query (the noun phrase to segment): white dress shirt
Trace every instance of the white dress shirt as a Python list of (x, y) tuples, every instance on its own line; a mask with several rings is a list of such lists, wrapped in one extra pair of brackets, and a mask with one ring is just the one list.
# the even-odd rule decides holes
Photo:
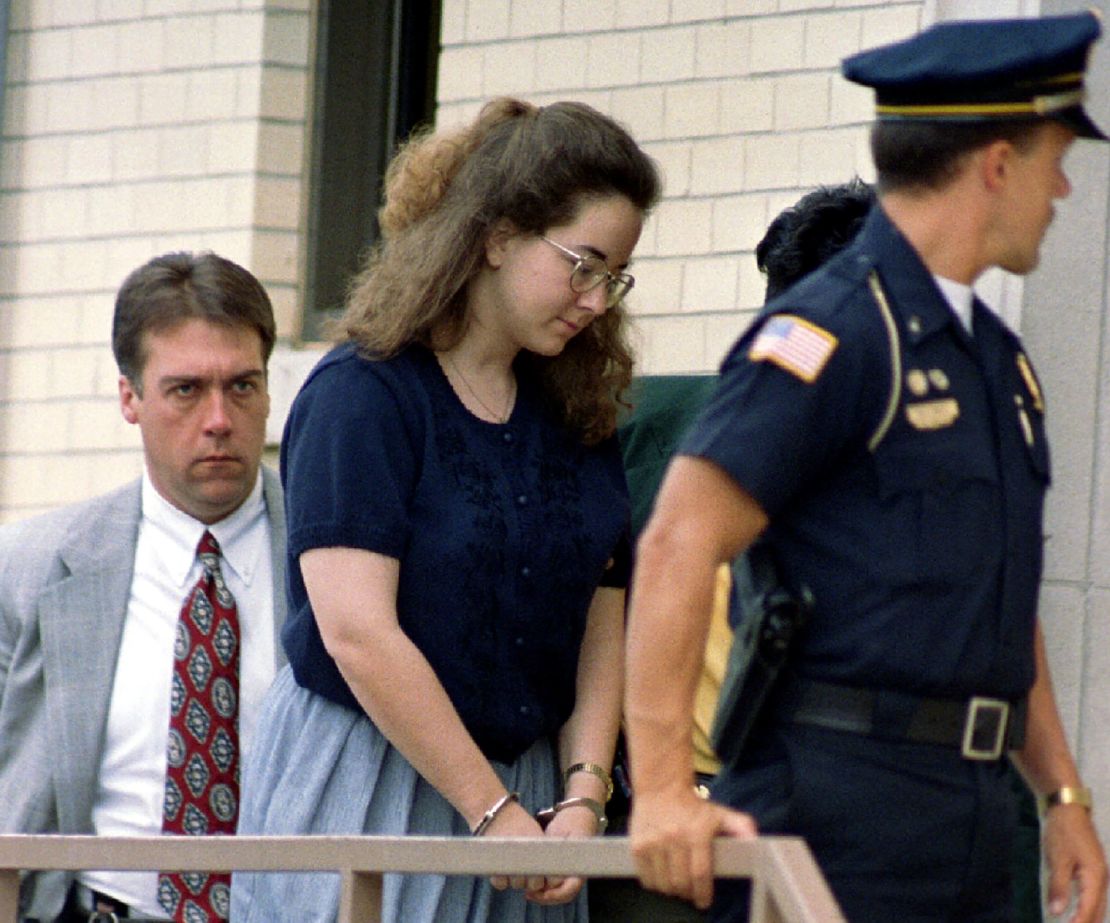
[(970, 335), (972, 331), (972, 313), (973, 291), (972, 287), (943, 277), (934, 275), (934, 279), (949, 305)]
[[(253, 735), (259, 706), (275, 674), (271, 533), (260, 476), (245, 503), (229, 516), (209, 527), (179, 510), (162, 497), (145, 474), (142, 485), (142, 508), (132, 583), (111, 696), (104, 747), (93, 810), (94, 831), (99, 835), (148, 836), (161, 834), (175, 627), (186, 596), (200, 577), (202, 568), (195, 550), (206, 528), (219, 542), (223, 576), (236, 601), (241, 629), (239, 734), (241, 752), (246, 753)], [(157, 873), (115, 872), (84, 872), (78, 882), (126, 903), (144, 916), (165, 917), (157, 899)]]

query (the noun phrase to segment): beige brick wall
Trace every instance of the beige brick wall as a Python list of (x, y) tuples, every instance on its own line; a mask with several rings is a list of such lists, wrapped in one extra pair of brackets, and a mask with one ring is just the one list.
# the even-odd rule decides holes
[(114, 292), (127, 272), (157, 253), (173, 249), (213, 249), (255, 271), (272, 294), (283, 336), (296, 330), (302, 156), (308, 81), (310, 0), (13, 0), (11, 11), (0, 171), (0, 518), (11, 519), (99, 492), (132, 477), (141, 467), (137, 432), (122, 421), (116, 406), (116, 371), (107, 345)]

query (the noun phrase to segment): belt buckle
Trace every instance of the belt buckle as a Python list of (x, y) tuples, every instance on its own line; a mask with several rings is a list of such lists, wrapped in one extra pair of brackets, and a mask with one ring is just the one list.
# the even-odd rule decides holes
[(979, 761), (992, 761), (1000, 758), (1004, 748), (1010, 713), (1010, 703), (1004, 700), (977, 696), (971, 698), (968, 705), (961, 748), (961, 754), (965, 759)]

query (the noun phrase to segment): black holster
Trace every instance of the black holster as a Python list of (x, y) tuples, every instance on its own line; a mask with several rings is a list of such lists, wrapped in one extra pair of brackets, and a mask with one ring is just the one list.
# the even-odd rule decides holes
[(735, 633), (710, 735), (710, 742), (724, 766), (736, 764), (798, 637), (813, 610), (813, 596), (807, 588), (790, 589), (783, 583), (772, 548), (761, 540), (733, 563), (732, 572)]

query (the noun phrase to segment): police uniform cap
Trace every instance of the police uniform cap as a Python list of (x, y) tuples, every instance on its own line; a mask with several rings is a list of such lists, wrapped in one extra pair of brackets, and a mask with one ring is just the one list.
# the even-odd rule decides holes
[(1037, 18), (954, 21), (939, 23), (906, 40), (862, 52), (843, 60), (842, 68), (845, 78), (876, 90), (876, 116), (881, 120), (978, 121), (1049, 118), (1065, 123), (1081, 137), (1108, 140), (1083, 109), (1085, 72), (1091, 46), (1101, 33), (1100, 19), (1092, 10), (1074, 14)]

